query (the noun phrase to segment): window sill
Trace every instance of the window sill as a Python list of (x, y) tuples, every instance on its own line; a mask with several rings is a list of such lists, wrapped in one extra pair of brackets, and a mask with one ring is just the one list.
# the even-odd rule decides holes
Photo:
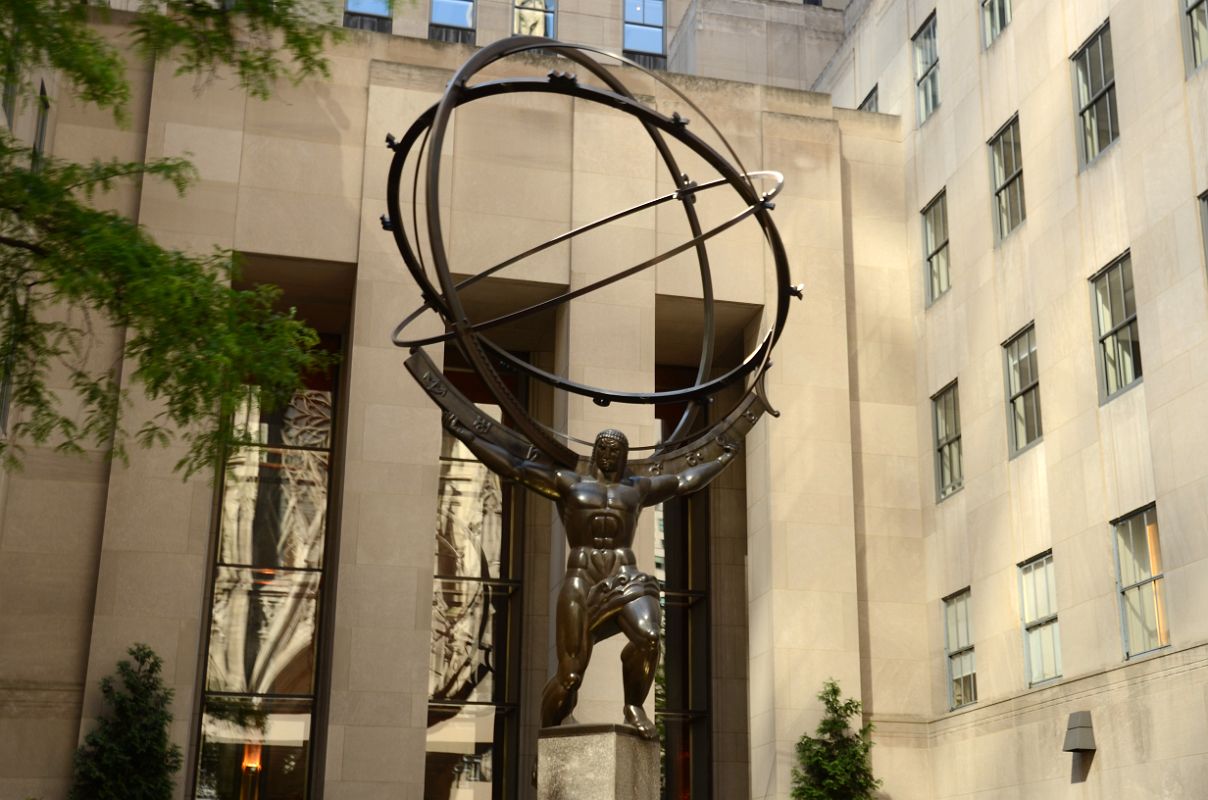
[(1029, 690), (1034, 689), (1041, 689), (1058, 684), (1063, 680), (1064, 675), (1058, 675), (1038, 681), (1028, 683), (1027, 687)]
[(936, 504), (942, 503), (963, 491), (963, 482), (961, 485), (954, 488), (946, 494), (937, 497)]
[[(995, 245), (995, 249), (1001, 246), (1005, 243), (1011, 240), (1013, 236), (1025, 226), (1027, 222), (1026, 216), (1018, 224), (1004, 235), (999, 235), (996, 240)], [(997, 209), (995, 209), (995, 213), (997, 214)]]
[(1100, 407), (1106, 406), (1116, 399), (1126, 394), (1136, 387), (1142, 384), (1144, 379), (1142, 375), (1126, 386), (1116, 390), (1114, 393), (1110, 394), (1101, 395), (1100, 403)]
[(1044, 436), (1042, 434), (1021, 448), (1012, 450), (1009, 455), (1009, 461), (1014, 459), (1032, 450), (1044, 441)]
[(927, 299), (925, 303), (925, 311), (930, 309), (945, 298), (951, 293), (951, 286), (937, 297)]
[(918, 122), (917, 129), (921, 131), (925, 127), (928, 122), (936, 117), (938, 112), (942, 106), (938, 103), (933, 108), (930, 114), (924, 119)]
[(1168, 643), (1152, 649), (1133, 654), (1126, 654), (1124, 659), (1125, 663), (1135, 663), (1162, 655), (1166, 651), (1172, 649), (1169, 641)]
[(1108, 154), (1112, 152), (1122, 137), (1118, 135), (1113, 140), (1104, 147), (1092, 158), (1088, 159), (1083, 158), (1079, 171), (1080, 173), (1089, 170)]

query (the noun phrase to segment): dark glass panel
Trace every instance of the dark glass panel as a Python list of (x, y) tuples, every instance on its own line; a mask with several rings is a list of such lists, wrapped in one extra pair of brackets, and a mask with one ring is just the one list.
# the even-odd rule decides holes
[(308, 760), (311, 719), (311, 700), (211, 697), (205, 699), (201, 729), (201, 744), (195, 798), (202, 800), (303, 800), (307, 795)]
[(329, 454), (325, 451), (255, 448), (242, 448), (228, 461), (221, 510), (220, 563), (263, 567), (316, 568), (322, 566), (327, 512)]
[(316, 627), (320, 578), (319, 573), (275, 570), (219, 567), (215, 579), (206, 687), (209, 691), (263, 694), (311, 694), (313, 690)]

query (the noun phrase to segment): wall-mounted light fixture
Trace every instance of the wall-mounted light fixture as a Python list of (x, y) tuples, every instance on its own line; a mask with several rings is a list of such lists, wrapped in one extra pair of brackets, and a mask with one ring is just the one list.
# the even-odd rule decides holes
[(1091, 715), (1091, 711), (1079, 711), (1070, 713), (1063, 747), (1063, 751), (1067, 752), (1090, 753), (1096, 751)]

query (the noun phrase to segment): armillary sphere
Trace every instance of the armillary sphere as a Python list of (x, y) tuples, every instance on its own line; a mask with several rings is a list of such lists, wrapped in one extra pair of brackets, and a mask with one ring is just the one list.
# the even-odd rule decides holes
[[(699, 457), (700, 437), (685, 436), (698, 412), (719, 391), (751, 376), (750, 389), (725, 418), (751, 413), (754, 402), (767, 403), (758, 395), (771, 353), (786, 323), (790, 296), (801, 297), (801, 287), (792, 285), (784, 246), (770, 213), (784, 176), (772, 171), (748, 172), (724, 137), (692, 101), (667, 81), (630, 60), (593, 47), (567, 44), (540, 37), (516, 36), (493, 43), (475, 53), (453, 77), (440, 101), (423, 113), (398, 140), (388, 135), (387, 144), (394, 152), (387, 185), (388, 213), (382, 224), (391, 230), (408, 269), (421, 291), (422, 303), (393, 330), (392, 342), (413, 352), (407, 366), (438, 403), (466, 415), (477, 411), (445, 383), (422, 347), (453, 340), (516, 427), (498, 432), (519, 452), (573, 469), (581, 457), (567, 445), (575, 439), (535, 421), (500, 378), (498, 368), (510, 369), (563, 391), (590, 397), (597, 405), (683, 403), (688, 406), (672, 434), (657, 444), (632, 447), (652, 452), (647, 458), (629, 463), (635, 471), (657, 471), (669, 459)], [(676, 187), (672, 192), (577, 227), (458, 281), (447, 254), (440, 215), (440, 159), (452, 113), (460, 106), (490, 97), (527, 92), (560, 95), (594, 103), (633, 116), (645, 130)], [(486, 334), (496, 326), (533, 315), (646, 270), (691, 249), (697, 257), (704, 300), (704, 331), (694, 384), (666, 391), (628, 392), (582, 384), (531, 365), (493, 343)], [(620, 272), (546, 300), (487, 320), (469, 320), (458, 292), (548, 248), (626, 217), (676, 200), (680, 204), (693, 237)], [(712, 379), (715, 340), (712, 281), (707, 241), (749, 218), (759, 225), (773, 259), (777, 287), (774, 317), (755, 348), (735, 367)], [(689, 129), (689, 121), (677, 113), (667, 116), (638, 101), (619, 79), (592, 56), (604, 56), (643, 71), (681, 99), (723, 145), (724, 155)], [(544, 77), (518, 77), (471, 82), (484, 68), (510, 56), (537, 51), (560, 56), (593, 76), (599, 85), (582, 84), (572, 72), (552, 71)], [(746, 208), (708, 230), (703, 230), (694, 203), (697, 193), (727, 186), (745, 202)], [(680, 142), (714, 169), (718, 177), (698, 184), (680, 170), (667, 138)], [(404, 335), (411, 322), (431, 310), (445, 322), (444, 334), (410, 339)], [(430, 280), (421, 251), (417, 208), (421, 173), (425, 176), (426, 247), (439, 286)], [(409, 234), (401, 209), (402, 175), (410, 157), (416, 159), (415, 179), (410, 188), (412, 210)], [(773, 179), (775, 188), (761, 193), (752, 179)], [(728, 428), (721, 423), (710, 432), (715, 437)]]

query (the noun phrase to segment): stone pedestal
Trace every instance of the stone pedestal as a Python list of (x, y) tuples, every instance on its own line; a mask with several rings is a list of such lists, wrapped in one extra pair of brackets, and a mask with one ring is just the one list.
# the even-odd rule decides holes
[(537, 800), (657, 800), (659, 792), (659, 742), (642, 738), (631, 728), (620, 725), (595, 724), (563, 726), (541, 729), (538, 740)]

